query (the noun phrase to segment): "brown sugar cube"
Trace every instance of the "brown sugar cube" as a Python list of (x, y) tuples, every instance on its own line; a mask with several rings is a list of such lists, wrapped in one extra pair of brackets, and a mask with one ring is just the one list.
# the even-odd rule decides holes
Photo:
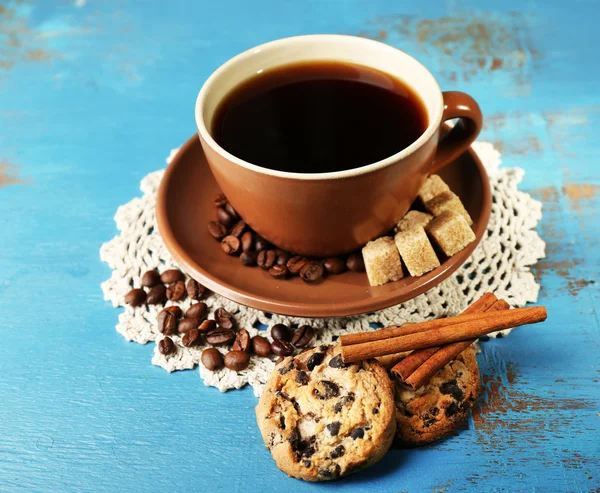
[(416, 227), (420, 227), (425, 228), (434, 217), (430, 214), (414, 210), (409, 212), (395, 225), (395, 233), (408, 230)]
[(451, 191), (446, 183), (437, 175), (430, 175), (427, 179), (420, 189), (419, 188), (418, 196), (424, 204), (436, 196), (442, 193)]
[(451, 211), (445, 211), (431, 221), (427, 227), (427, 232), (435, 241), (443, 252), (449, 257), (459, 252), (476, 239), (475, 235), (471, 228), (464, 217)]
[(419, 226), (406, 231), (398, 232), (395, 236), (395, 244), (408, 270), (412, 276), (421, 276), (441, 265), (427, 235), (423, 227)]
[(462, 215), (467, 221), (468, 225), (472, 225), (473, 222), (470, 216), (464, 207), (459, 197), (452, 192), (448, 191), (438, 195), (424, 204), (427, 210), (436, 216), (440, 215), (443, 211), (450, 211)]
[(362, 251), (366, 271), (371, 286), (377, 286), (385, 284), (392, 281), (399, 281), (403, 276), (403, 272), (399, 254), (392, 237), (383, 237), (367, 243)]

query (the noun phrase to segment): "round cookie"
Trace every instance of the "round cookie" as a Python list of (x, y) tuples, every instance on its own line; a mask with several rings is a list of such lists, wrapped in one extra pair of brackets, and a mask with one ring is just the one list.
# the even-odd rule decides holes
[(396, 423), (392, 383), (383, 367), (373, 360), (352, 364), (343, 364), (339, 346), (321, 346), (295, 356), (286, 358), (276, 366), (264, 389), (256, 409), (257, 422), (266, 446), (270, 451), (279, 468), (290, 476), (309, 481), (331, 480), (349, 474), (374, 463), (384, 456), (393, 441)]
[(457, 427), (467, 416), (479, 393), (479, 370), (473, 349), (469, 347), (459, 354), (457, 358), (436, 373), (428, 384), (415, 391), (408, 390), (397, 383), (395, 396), (397, 421), (396, 436), (402, 443), (410, 445), (419, 445), (429, 443), (439, 439), (454, 431)]

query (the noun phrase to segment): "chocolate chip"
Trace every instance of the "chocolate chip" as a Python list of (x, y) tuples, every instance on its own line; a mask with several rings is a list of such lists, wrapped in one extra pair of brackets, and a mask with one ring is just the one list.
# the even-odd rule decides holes
[(162, 284), (158, 284), (150, 289), (147, 296), (146, 301), (148, 305), (153, 305), (162, 304), (167, 301), (166, 294), (167, 288)]
[(226, 227), (231, 228), (236, 222), (236, 217), (232, 215), (223, 207), (217, 207), (216, 212), (216, 217), (217, 221)]
[(235, 339), (235, 334), (233, 330), (227, 329), (214, 329), (206, 334), (206, 339), (209, 344), (213, 345), (228, 344), (232, 343)]
[(361, 253), (353, 253), (348, 256), (346, 262), (346, 266), (350, 271), (357, 272), (364, 272), (365, 268), (363, 258)]
[(302, 462), (304, 466), (305, 467), (310, 468), (312, 464), (310, 460), (303, 460)]
[(184, 346), (189, 347), (195, 346), (201, 344), (201, 333), (196, 329), (191, 329), (182, 336), (181, 341)]
[(198, 330), (201, 332), (206, 333), (216, 329), (216, 322), (213, 320), (203, 320), (198, 327)]
[(297, 373), (295, 378), (296, 382), (300, 385), (307, 385), (309, 381), (309, 377), (307, 373), (306, 372), (301, 370)]
[(247, 228), (247, 226), (246, 222), (242, 220), (236, 223), (231, 230), (230, 234), (235, 237), (240, 238)]
[(289, 329), (286, 325), (282, 324), (275, 324), (271, 329), (271, 337), (276, 340), (290, 341), (290, 336)]
[(450, 417), (456, 414), (459, 410), (458, 406), (456, 402), (452, 402), (446, 409), (445, 411), (445, 415), (449, 417)]
[(245, 329), (241, 329), (236, 335), (236, 337), (232, 347), (232, 351), (242, 351), (246, 352), (250, 350), (251, 347), (250, 342), (250, 337), (249, 332)]
[(313, 392), (315, 396), (319, 399), (323, 400), (328, 399), (335, 397), (339, 394), (339, 389), (338, 385), (331, 381), (327, 380), (323, 380), (318, 383)]
[(307, 346), (312, 340), (314, 336), (314, 329), (309, 325), (302, 325), (295, 331), (291, 341), (294, 346), (298, 348), (303, 348)]
[(379, 414), (379, 409), (377, 408), (373, 408), (372, 410), (372, 414), (376, 415)]
[(308, 261), (300, 270), (300, 276), (302, 280), (308, 283), (313, 283), (321, 280), (324, 274), (324, 269), (322, 264), (318, 262), (312, 261)]
[(458, 401), (462, 400), (463, 396), (463, 392), (458, 385), (456, 380), (450, 380), (452, 381), (444, 382), (440, 387), (440, 392), (445, 395), (451, 395), (454, 399)]
[(338, 353), (338, 355), (332, 358), (329, 362), (329, 366), (332, 368), (342, 368), (346, 367), (346, 365), (343, 361), (342, 355)]
[(153, 287), (161, 282), (160, 275), (154, 268), (154, 270), (150, 270), (144, 273), (141, 279), (141, 285), (147, 287)]
[(251, 231), (247, 231), (242, 234), (242, 235), (240, 239), (243, 252), (250, 252), (254, 250), (254, 236), (252, 232)]
[(295, 428), (292, 432), (288, 438), (291, 447), (295, 454), (298, 459), (305, 458), (312, 456), (316, 451), (316, 436), (311, 436), (303, 440), (297, 428)]
[(322, 351), (326, 351), (330, 348), (328, 347), (330, 346), (326, 345), (323, 344), (319, 346), (319, 349)]
[(318, 473), (321, 478), (326, 479), (338, 479), (341, 473), (341, 468), (339, 464), (334, 464), (332, 468), (321, 468)]
[(286, 266), (284, 265), (276, 264), (268, 270), (269, 274), (276, 279), (286, 279), (288, 275), (288, 271)]
[(166, 355), (170, 354), (175, 351), (175, 346), (171, 338), (169, 337), (165, 337), (165, 338), (158, 342), (158, 349), (161, 354)]
[(333, 258), (328, 258), (324, 261), (324, 265), (325, 269), (328, 273), (336, 275), (343, 273), (346, 269), (346, 264), (343, 259), (336, 257), (331, 257)]
[(255, 241), (255, 250), (258, 252), (269, 249), (270, 245), (271, 246), (269, 242), (263, 238), (257, 235)]
[(426, 429), (427, 428), (436, 423), (436, 418), (431, 416), (427, 413), (426, 412), (423, 416), (423, 425)]
[(230, 235), (224, 237), (221, 241), (221, 247), (224, 253), (228, 255), (234, 256), (238, 254), (241, 250), (241, 243), (238, 237)]
[(186, 290), (189, 297), (194, 300), (198, 300), (205, 294), (206, 288), (193, 279), (189, 279), (186, 284)]
[(124, 299), (125, 303), (126, 303), (133, 307), (137, 307), (143, 305), (146, 300), (146, 293), (143, 289), (139, 288), (135, 288), (130, 291), (125, 295)]
[(343, 445), (340, 445), (331, 451), (330, 456), (331, 459), (336, 459), (344, 455), (345, 451), (345, 449)]
[(167, 309), (163, 309), (158, 315), (157, 319), (159, 332), (160, 332), (166, 335), (172, 335), (177, 333), (178, 322), (178, 318), (172, 311)]
[(289, 356), (293, 354), (294, 350), (293, 346), (288, 342), (282, 340), (276, 339), (271, 344), (271, 349), (274, 354), (278, 356)]
[(215, 195), (214, 202), (215, 206), (219, 207), (220, 206), (225, 206), (225, 205), (228, 201), (226, 197), (223, 193), (222, 193)]
[(250, 355), (248, 352), (239, 350), (232, 350), (227, 353), (224, 358), (224, 363), (227, 368), (234, 371), (241, 371), (247, 368), (249, 364), (250, 359)]
[(187, 309), (186, 313), (186, 317), (191, 317), (201, 319), (205, 318), (207, 314), (208, 310), (206, 303), (201, 302), (193, 304)]
[(208, 348), (203, 351), (201, 357), (201, 362), (207, 369), (212, 371), (216, 371), (220, 369), (224, 366), (224, 362), (223, 357), (220, 351), (215, 348)]
[(309, 371), (312, 371), (314, 368), (322, 363), (325, 357), (325, 353), (317, 352), (316, 352), (309, 357), (306, 364)]
[(235, 325), (233, 317), (227, 310), (221, 307), (221, 308), (216, 309), (214, 314), (214, 318), (216, 322), (221, 328), (226, 329), (233, 329)]
[(263, 250), (259, 252), (257, 259), (257, 265), (265, 270), (269, 270), (275, 264), (276, 258), (276, 254), (274, 250)]
[(250, 251), (252, 252), (243, 252), (240, 257), (242, 264), (247, 267), (252, 267), (257, 265), (257, 256), (258, 256), (257, 252)]
[(168, 286), (166, 292), (166, 296), (168, 300), (173, 301), (181, 301), (185, 299), (187, 294), (185, 285), (183, 281), (176, 281)]
[(266, 357), (271, 354), (271, 345), (263, 336), (258, 335), (253, 337), (251, 341), (252, 347), (254, 353), (259, 356)]
[(281, 417), (280, 415), (280, 419), (279, 428), (283, 430), (285, 430), (286, 429), (285, 418), (283, 415)]
[(364, 438), (365, 431), (364, 428), (361, 427), (353, 429), (350, 435), (352, 439), (357, 440), (355, 439), (360, 439)]
[(219, 241), (223, 239), (227, 234), (227, 228), (222, 224), (218, 222), (214, 221), (210, 221), (208, 224), (208, 228), (209, 234)]
[(287, 365), (278, 369), (278, 373), (282, 375), (285, 374), (294, 369), (295, 365), (295, 363), (293, 359), (287, 364)]
[(299, 275), (301, 269), (306, 265), (308, 261), (305, 257), (299, 256), (294, 256), (288, 260), (286, 265), (289, 271), (293, 275)]
[(334, 407), (334, 413), (339, 413), (343, 408), (345, 406), (350, 403), (354, 401), (354, 394), (348, 394), (348, 395), (341, 397), (336, 403)]
[(176, 269), (171, 269), (164, 271), (161, 275), (161, 281), (165, 284), (169, 284), (174, 283), (178, 281), (183, 281), (185, 278), (184, 274), (180, 270)]
[(329, 423), (326, 427), (332, 436), (337, 436), (339, 432), (341, 426), (341, 422), (337, 421), (334, 422), (330, 423)]

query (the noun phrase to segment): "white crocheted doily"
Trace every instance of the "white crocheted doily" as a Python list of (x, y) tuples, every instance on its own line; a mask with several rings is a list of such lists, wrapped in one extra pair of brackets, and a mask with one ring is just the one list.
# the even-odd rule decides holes
[[(492, 210), (486, 235), (468, 261), (451, 277), (427, 292), (405, 303), (367, 315), (326, 319), (311, 319), (310, 323), (316, 330), (318, 343), (335, 341), (340, 334), (370, 330), (375, 326), (387, 326), (457, 314), (487, 290), (515, 306), (522, 306), (537, 299), (539, 288), (530, 269), (531, 265), (544, 256), (545, 244), (534, 229), (541, 218), (541, 203), (516, 188), (525, 174), (521, 168), (500, 168), (500, 154), (490, 143), (480, 142), (473, 146), (489, 174), (493, 198)], [(179, 336), (171, 336), (178, 349), (173, 355), (164, 356), (159, 353), (156, 344), (163, 336), (158, 332), (156, 319), (161, 307), (153, 306), (134, 308), (123, 306), (124, 295), (134, 286), (139, 287), (141, 275), (146, 271), (157, 267), (162, 270), (177, 266), (162, 241), (157, 229), (155, 217), (156, 195), (164, 170), (149, 173), (141, 182), (142, 195), (119, 207), (115, 215), (116, 226), (120, 233), (101, 247), (100, 256), (112, 269), (111, 278), (102, 284), (105, 299), (111, 301), (114, 307), (123, 307), (116, 326), (117, 331), (128, 340), (143, 344), (154, 341), (155, 345), (152, 363), (170, 371), (190, 369), (199, 364), (201, 377), (206, 385), (214, 386), (222, 391), (250, 384), (258, 397), (275, 364), (267, 358), (252, 357), (250, 365), (245, 371), (235, 372), (225, 368), (216, 372), (207, 371), (199, 362), (203, 347), (187, 348), (182, 345)], [(204, 300), (212, 311), (221, 305), (234, 315), (240, 327), (247, 328), (251, 336), (257, 334), (259, 323), (270, 327), (276, 323), (299, 324), (303, 319), (272, 314), (242, 306), (213, 293)], [(191, 304), (188, 299), (179, 304), (184, 310)], [(167, 159), (168, 164), (176, 153), (175, 148)]]

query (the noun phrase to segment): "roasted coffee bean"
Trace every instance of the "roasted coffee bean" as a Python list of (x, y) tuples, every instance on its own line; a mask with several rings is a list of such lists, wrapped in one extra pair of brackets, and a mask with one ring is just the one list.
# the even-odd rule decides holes
[(257, 256), (258, 256), (257, 252), (251, 251), (249, 252), (243, 252), (240, 257), (243, 265), (248, 267), (252, 267), (257, 265)]
[(276, 249), (276, 264), (280, 265), (287, 266), (287, 263), (291, 257), (291, 253), (278, 249)]
[(234, 371), (241, 371), (247, 368), (250, 360), (250, 355), (248, 352), (237, 350), (232, 350), (227, 353), (224, 358), (224, 363), (227, 368)]
[(269, 274), (276, 279), (286, 279), (288, 275), (288, 271), (286, 266), (284, 265), (276, 264), (268, 270)]
[(166, 291), (166, 296), (168, 300), (173, 301), (181, 301), (185, 299), (187, 295), (186, 287), (183, 281), (178, 281), (170, 285), (169, 285)]
[(221, 206), (225, 206), (225, 205), (228, 201), (226, 197), (223, 193), (222, 193), (215, 195), (214, 202), (215, 206), (219, 207)]
[(257, 335), (252, 338), (251, 342), (253, 351), (257, 355), (263, 357), (268, 357), (271, 353), (271, 344), (263, 336)]
[(232, 351), (249, 351), (251, 348), (251, 341), (249, 333), (246, 329), (241, 329), (236, 335), (235, 341), (232, 346)]
[(160, 274), (155, 270), (150, 270), (144, 273), (141, 279), (141, 285), (147, 287), (153, 287), (161, 282)]
[(247, 229), (247, 225), (245, 221), (241, 220), (235, 224), (231, 230), (230, 234), (236, 237), (240, 238), (246, 230)]
[(198, 330), (194, 328), (183, 334), (181, 341), (184, 346), (189, 347), (195, 346), (201, 344), (201, 334)]
[(277, 339), (272, 342), (271, 347), (272, 352), (276, 355), (281, 356), (289, 356), (293, 354), (294, 350), (293, 346), (288, 342), (281, 340)]
[(332, 368), (342, 368), (346, 366), (344, 362), (343, 361), (342, 356), (340, 353), (329, 361), (329, 366)]
[(259, 252), (263, 250), (265, 250), (269, 249), (271, 245), (268, 241), (261, 237), (257, 235), (255, 241), (255, 250)]
[(233, 330), (227, 329), (214, 329), (206, 334), (206, 339), (209, 344), (214, 345), (227, 344), (231, 344), (235, 339), (235, 334)]
[(290, 341), (290, 334), (289, 329), (286, 325), (282, 324), (275, 324), (271, 329), (271, 337), (276, 340)]
[(166, 294), (167, 288), (162, 284), (158, 284), (150, 289), (148, 293), (146, 301), (148, 305), (152, 305), (163, 304), (167, 299)]
[(302, 280), (308, 283), (312, 283), (321, 280), (324, 274), (324, 269), (322, 264), (318, 262), (312, 261), (308, 261), (300, 270), (300, 276)]
[(180, 318), (181, 317), (183, 313), (180, 307), (176, 305), (174, 305), (166, 307), (163, 309), (170, 312), (178, 318)]
[(336, 257), (327, 258), (324, 262), (324, 266), (327, 272), (335, 275), (343, 273), (346, 269), (346, 264), (343, 259)]
[(219, 327), (225, 329), (233, 329), (235, 325), (235, 322), (232, 315), (224, 308), (217, 308), (214, 313), (214, 318)]
[(309, 377), (307, 373), (306, 372), (301, 370), (296, 374), (295, 381), (300, 385), (307, 385), (309, 381)]
[(146, 301), (146, 297), (147, 299), (146, 293), (143, 289), (139, 288), (135, 288), (126, 294), (124, 298), (125, 303), (126, 303), (133, 307), (137, 307), (143, 305)]
[(174, 314), (172, 310), (165, 308), (159, 313), (157, 317), (158, 327), (158, 331), (166, 335), (172, 335), (177, 333), (178, 327), (178, 315)]
[(171, 338), (170, 337), (166, 337), (159, 341), (158, 344), (158, 349), (161, 354), (166, 355), (170, 354), (175, 351), (175, 346)]
[(189, 279), (186, 284), (186, 288), (187, 294), (191, 299), (195, 300), (199, 300), (206, 292), (206, 288), (202, 285), (193, 279)]
[(364, 272), (365, 270), (364, 261), (361, 253), (353, 253), (349, 255), (346, 261), (346, 266), (348, 270), (355, 272)]
[(239, 216), (237, 212), (233, 207), (230, 202), (227, 202), (224, 207), (227, 213), (235, 219), (239, 219)]
[(341, 422), (337, 421), (336, 421), (327, 425), (326, 427), (332, 436), (337, 436), (339, 432), (341, 426)]
[(211, 236), (220, 241), (222, 239), (227, 235), (227, 228), (222, 224), (218, 222), (214, 221), (210, 221), (208, 224), (208, 230)]
[(187, 309), (186, 313), (186, 317), (191, 317), (201, 319), (205, 318), (207, 314), (208, 308), (206, 303), (200, 302), (201, 303), (196, 303), (192, 305)]
[(290, 258), (286, 264), (286, 265), (291, 275), (299, 275), (300, 271), (308, 261), (305, 257), (295, 256)]
[(214, 348), (208, 348), (203, 351), (201, 357), (201, 362), (208, 370), (212, 371), (216, 371), (220, 369), (224, 366), (224, 362), (223, 357), (221, 353), (218, 349)]
[(183, 281), (185, 278), (184, 274), (180, 270), (176, 269), (171, 269), (164, 271), (161, 275), (161, 281), (165, 284), (169, 284), (174, 283), (178, 281)]
[(312, 327), (308, 325), (301, 325), (295, 332), (293, 336), (291, 341), (293, 345), (297, 348), (303, 348), (307, 346), (312, 340), (314, 336), (314, 331)]
[(242, 234), (242, 235), (240, 239), (243, 253), (244, 252), (249, 252), (254, 251), (254, 236), (252, 232), (251, 231), (247, 231)]
[(276, 254), (274, 250), (263, 250), (259, 252), (257, 259), (257, 265), (265, 270), (269, 269), (275, 264), (276, 258)]
[(306, 364), (307, 364), (307, 370), (312, 371), (315, 367), (319, 365), (323, 362), (325, 355), (325, 353), (317, 352), (310, 356)]
[(364, 428), (360, 427), (359, 428), (355, 428), (351, 433), (350, 435), (352, 439), (357, 440), (355, 439), (360, 439), (364, 438), (365, 431)]
[(331, 459), (336, 459), (344, 455), (345, 451), (345, 449), (343, 445), (340, 445), (335, 448), (335, 449), (331, 451), (330, 456)]
[(201, 332), (206, 333), (216, 329), (217, 327), (216, 322), (213, 320), (203, 320), (198, 327), (198, 330)]
[(335, 397), (339, 394), (339, 389), (338, 385), (331, 381), (327, 380), (322, 380), (315, 387), (313, 391), (314, 395), (319, 399), (324, 400), (329, 399)]
[(178, 325), (177, 329), (180, 334), (186, 333), (193, 329), (198, 329), (200, 322), (199, 318), (193, 317), (187, 317), (187, 316), (181, 320)]
[(224, 207), (217, 207), (216, 212), (216, 220), (227, 228), (231, 228), (236, 222), (236, 218), (227, 212)]
[(221, 241), (221, 246), (223, 251), (228, 255), (234, 256), (240, 253), (241, 249), (241, 241), (237, 237), (230, 235), (224, 237)]

